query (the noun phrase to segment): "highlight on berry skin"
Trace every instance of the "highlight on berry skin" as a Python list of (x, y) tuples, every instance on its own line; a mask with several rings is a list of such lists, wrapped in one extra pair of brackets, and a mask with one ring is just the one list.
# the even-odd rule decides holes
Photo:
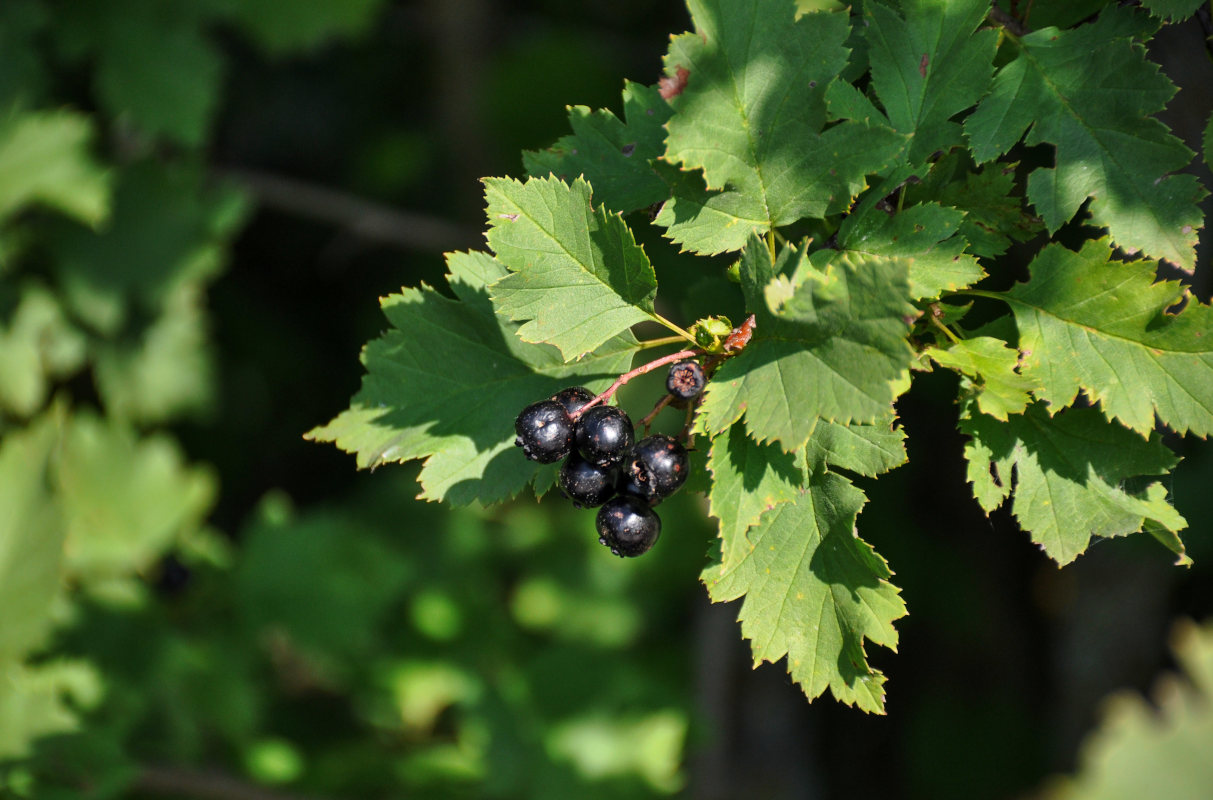
[(613, 554), (622, 557), (634, 557), (644, 554), (655, 544), (661, 533), (661, 519), (642, 499), (628, 495), (619, 495), (601, 506), (596, 518), (596, 527), (599, 534), (599, 541), (610, 549)]
[(574, 430), (573, 423), (564, 405), (554, 400), (544, 400), (526, 407), (515, 420), (515, 446), (521, 447), (526, 458), (541, 463), (553, 463), (566, 457), (572, 451)]

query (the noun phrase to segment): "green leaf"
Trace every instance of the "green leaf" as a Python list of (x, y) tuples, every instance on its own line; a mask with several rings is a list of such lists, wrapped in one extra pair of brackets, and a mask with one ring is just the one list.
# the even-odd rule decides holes
[(1205, 0), (1143, 0), (1142, 5), (1153, 15), (1173, 22), (1188, 18), (1195, 13)]
[[(776, 267), (771, 266), (765, 242), (754, 237), (742, 255), (741, 274), (748, 310), (756, 315), (757, 325), (752, 342), (739, 354), (726, 361), (709, 384), (698, 417), (703, 430), (713, 435), (724, 430), (744, 414), (748, 430), (760, 442), (778, 440), (785, 451), (797, 450), (807, 441), (819, 419), (842, 423), (872, 423), (885, 418), (893, 401), (907, 383), (912, 352), (905, 340), (907, 321), (916, 313), (908, 301), (907, 264), (902, 260), (848, 253), (837, 254), (824, 268), (810, 262), (801, 249), (785, 248)], [(792, 275), (775, 277), (795, 266)], [(828, 258), (833, 251), (820, 251)]]
[(69, 375), (81, 366), (85, 357), (86, 342), (84, 337), (69, 321), (53, 295), (44, 288), (32, 284), (21, 287), (19, 302), (6, 326), (0, 326), (0, 405), (19, 417), (29, 417), (44, 406), (52, 378)]
[(1185, 619), (1175, 626), (1170, 645), (1188, 680), (1172, 676), (1159, 680), (1149, 699), (1128, 691), (1116, 693), (1104, 702), (1101, 725), (1084, 741), (1080, 753), (1080, 771), (1072, 780), (1058, 785), (1045, 796), (1048, 800), (1134, 800), (1146, 796), (1182, 800), (1204, 800), (1213, 781), (1213, 624), (1206, 622), (1202, 627)]
[(1039, 387), (1035, 381), (1018, 373), (1020, 353), (998, 338), (981, 336), (949, 344), (945, 347), (928, 347), (925, 354), (942, 366), (959, 372), (968, 379), (975, 393), (978, 408), (982, 413), (1006, 422), (1009, 414), (1021, 414), (1031, 400), (1030, 393)]
[(765, 513), (748, 534), (750, 550), (731, 564), (709, 566), (701, 575), (715, 603), (745, 597), (739, 613), (743, 635), (751, 641), (755, 662), (775, 661), (787, 655), (789, 671), (810, 700), (829, 689), (835, 698), (869, 712), (883, 713), (885, 676), (867, 664), (863, 639), (895, 650), (898, 638), (892, 622), (907, 613), (898, 589), (888, 581), (892, 574), (884, 560), (854, 532), (855, 518), (865, 502), (864, 494), (838, 475), (821, 471), (796, 501), (782, 504)]
[(593, 186), (596, 198), (602, 205), (613, 211), (625, 214), (664, 201), (669, 194), (669, 188), (652, 164), (664, 153), (665, 123), (672, 113), (657, 87), (648, 87), (628, 81), (623, 91), (623, 107), (626, 123), (607, 110), (592, 111), (583, 105), (569, 108), (569, 119), (573, 134), (562, 138), (545, 151), (524, 151), (523, 162), (529, 176), (541, 177), (550, 173), (567, 182), (580, 176)]
[(0, 121), (0, 220), (25, 206), (36, 203), (45, 204), (90, 225), (98, 225), (109, 211), (109, 179), (104, 170), (94, 161), (89, 152), (93, 131), (88, 117), (68, 111), (16, 113)]
[(993, 69), (992, 64), (998, 38), (995, 30), (974, 31), (984, 20), (990, 4), (984, 0), (902, 0), (902, 17), (881, 3), (869, 2), (863, 6), (871, 67), (872, 86), (894, 128), (909, 137), (906, 157), (910, 164), (921, 164), (936, 151), (945, 151), (962, 142), (960, 126), (949, 119), (977, 102), (988, 88)]
[(876, 257), (900, 257), (908, 260), (910, 291), (912, 299), (934, 298), (945, 292), (971, 286), (986, 275), (974, 256), (965, 253), (967, 243), (962, 236), (956, 235), (965, 217), (965, 212), (933, 203), (914, 204), (902, 210), (884, 209), (877, 191), (872, 196), (861, 202), (855, 212), (844, 220), (838, 232), (838, 242), (846, 250)]
[(241, 30), (272, 55), (286, 55), (292, 51), (320, 46), (332, 39), (354, 37), (369, 27), (384, 4), (384, 0), (225, 0), (221, 4), (229, 6), (229, 12), (239, 24)]
[(5, 67), (0, 73), (0, 109), (11, 109), (42, 104), (47, 78), (40, 46), (42, 32), (47, 25), (52, 11), (38, 0), (10, 0), (0, 5), (0, 53), (4, 53)]
[(708, 464), (712, 479), (709, 495), (709, 513), (720, 521), (719, 534), (722, 544), (722, 565), (731, 565), (744, 556), (750, 546), (744, 535), (746, 530), (756, 522), (762, 513), (782, 503), (796, 499), (806, 478), (804, 470), (795, 454), (786, 453), (776, 446), (758, 443), (748, 437), (742, 425), (733, 425), (726, 434), (718, 436), (713, 442)]
[(95, 705), (101, 697), (101, 678), (93, 667), (85, 662), (59, 660), (30, 666), (3, 657), (0, 661), (0, 760), (23, 759), (29, 757), (32, 743), (41, 737), (75, 731), (80, 727), (77, 710)]
[(495, 312), (487, 293), (488, 286), (509, 273), (499, 262), (486, 253), (457, 253), (448, 255), (449, 281), (458, 300), (450, 300), (426, 285), (384, 298), (381, 305), (393, 327), (364, 348), (362, 359), (367, 372), (350, 408), (328, 424), (310, 431), (308, 439), (333, 442), (344, 451), (356, 454), (358, 467), (375, 467), (386, 462), (426, 459), (420, 478), (423, 498), (461, 504), (498, 502), (516, 494), (537, 478), (536, 487), (544, 490), (555, 478), (554, 470), (525, 460), (514, 444), (513, 418), (527, 405), (570, 385), (583, 385), (600, 392), (629, 368), (637, 342), (628, 332), (615, 337), (590, 356), (567, 366), (553, 347), (525, 343), (516, 336), (517, 326)]
[[(864, 176), (887, 168), (904, 145), (904, 137), (884, 127), (849, 121), (820, 133), (826, 121), (824, 91), (846, 65), (849, 23), (845, 14), (814, 13), (795, 19), (792, 4), (776, 0), (723, 3), (718, 0), (693, 0), (690, 5), (697, 32), (674, 37), (666, 61), (667, 74), (687, 70), (686, 88), (670, 101), (676, 114), (669, 120), (666, 159), (686, 170), (702, 169), (705, 193), (674, 194), (656, 221), (669, 229), (670, 239), (701, 252), (720, 252), (742, 248), (748, 235), (806, 218), (842, 211), (865, 186)], [(696, 219), (705, 210), (728, 218), (716, 241), (686, 234), (684, 226), (703, 232)]]
[(1107, 227), (1114, 242), (1124, 250), (1167, 260), (1190, 272), (1194, 267), (1197, 232), (1203, 221), (1198, 203), (1205, 193), (1194, 176), (1175, 174), (1190, 162), (1192, 154), (1153, 114), (1162, 109), (1176, 89), (1155, 65), (1146, 61), (1143, 48), (1125, 35), (1133, 20), (1127, 13), (1108, 9), (1093, 23), (1066, 32), (1049, 27), (1020, 38), (1018, 56), (999, 70), (992, 89), (964, 125), (976, 158), (985, 162), (1008, 151), (1027, 130), (1026, 144), (1052, 143), (1055, 147), (1055, 167), (1035, 170), (1028, 179), (1027, 196), (1052, 234), (1071, 218), (1089, 198), (1089, 212), (1095, 224)]
[(889, 471), (907, 462), (904, 430), (893, 427), (893, 415), (889, 414), (885, 419), (873, 424), (842, 424), (819, 420), (806, 445), (806, 457), (810, 470), (816, 472), (828, 467), (837, 467), (868, 477), (874, 477)]
[(1178, 314), (1166, 310), (1188, 296), (1181, 283), (1169, 281), (1154, 283), (1155, 265), (1151, 262), (1110, 263), (1111, 250), (1106, 240), (1087, 242), (1078, 254), (1057, 244), (1044, 248), (1029, 267), (1030, 279), (999, 296), (1011, 306), (1020, 332), (1019, 348), (1026, 353), (1022, 373), (1042, 384), (1036, 396), (1058, 408), (1071, 404), (1080, 390), (1099, 403), (1104, 413), (1144, 435), (1154, 428), (1154, 416), (1173, 430), (1207, 436), (1213, 427), (1213, 310), (1191, 298)]
[(513, 273), (492, 284), (491, 293), (498, 310), (513, 321), (527, 321), (516, 332), (525, 342), (554, 344), (569, 362), (591, 351), (639, 322), (657, 320), (653, 307), (657, 281), (652, 266), (620, 216), (608, 213), (602, 206), (592, 209), (590, 185), (578, 178), (569, 186), (556, 179), (531, 178), (525, 184), (509, 179), (490, 178), (485, 181), (489, 226), (488, 241), (501, 263)]
[(1211, 113), (1209, 119), (1206, 124), (1202, 140), (1202, 146), (1203, 156), (1206, 164), (1213, 170), (1213, 113)]
[(51, 625), (51, 605), (62, 584), (60, 572), (65, 530), (61, 512), (50, 487), (48, 463), (60, 439), (61, 414), (52, 413), (43, 416), (26, 428), (7, 431), (0, 445), (0, 525), (0, 607), (5, 608), (4, 621), (0, 628), (0, 662), (19, 662), (27, 653), (43, 644)]
[(97, 582), (120, 579), (150, 566), (183, 535), (201, 525), (217, 494), (217, 479), (208, 469), (189, 466), (176, 441), (160, 434), (139, 438), (125, 425), (81, 412), (72, 419), (64, 437), (58, 470), (58, 486), (67, 527), (66, 568), (78, 581)]
[[(1006, 423), (977, 412), (969, 403), (963, 412), (959, 428), (973, 439), (964, 448), (974, 495), (987, 514), (999, 506), (1012, 491), (1012, 475), (1015, 483), (1012, 511), (1020, 525), (1049, 556), (1064, 566), (1085, 551), (1092, 537), (1116, 537), (1140, 531), (1146, 526), (1159, 527), (1174, 534), (1186, 527), (1186, 522), (1167, 501), (1164, 486), (1154, 482), (1138, 493), (1129, 490), (1124, 482), (1139, 476), (1165, 474), (1179, 461), (1154, 433), (1146, 441), (1091, 409), (1069, 409), (1050, 417), (1039, 402), (1030, 406), (1024, 414), (1011, 415)], [(1179, 543), (1180, 560), (1186, 559)]]
[(1027, 212), (1015, 184), (1016, 163), (991, 162), (982, 168), (974, 168), (966, 152), (957, 150), (939, 159), (919, 182), (910, 182), (903, 189), (906, 204), (913, 204), (931, 201), (964, 211), (964, 218), (957, 232), (969, 243), (968, 251), (980, 257), (994, 258), (1005, 253), (1013, 241), (1027, 241), (1043, 230), (1041, 221)]

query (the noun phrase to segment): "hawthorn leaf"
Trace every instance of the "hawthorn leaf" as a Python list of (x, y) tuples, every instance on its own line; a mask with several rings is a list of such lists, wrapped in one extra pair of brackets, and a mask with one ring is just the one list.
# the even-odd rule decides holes
[(811, 701), (828, 689), (837, 700), (869, 712), (884, 713), (884, 674), (868, 665), (863, 639), (896, 650), (897, 634), (892, 622), (907, 613), (898, 589), (888, 581), (892, 574), (885, 560), (855, 533), (855, 520), (865, 501), (864, 494), (839, 475), (819, 471), (794, 502), (782, 503), (764, 514), (746, 536), (750, 548), (734, 562), (706, 567), (701, 577), (715, 603), (744, 597), (739, 614), (743, 636), (750, 638), (755, 664), (787, 657), (788, 670)]
[(1032, 399), (1030, 393), (1038, 387), (1035, 381), (1018, 373), (1020, 353), (1002, 340), (992, 337), (981, 336), (950, 343), (945, 347), (930, 347), (924, 352), (940, 366), (957, 371), (967, 378), (975, 393), (978, 409), (983, 413), (1006, 423), (1009, 414), (1021, 414)]
[(710, 514), (720, 521), (719, 533), (722, 550), (722, 566), (732, 565), (750, 548), (744, 534), (764, 512), (779, 504), (792, 501), (800, 494), (800, 488), (806, 481), (804, 467), (795, 453), (787, 453), (774, 445), (757, 443), (747, 435), (742, 425), (734, 424), (726, 433), (716, 437), (713, 442), (707, 466), (712, 475), (711, 487), (708, 493)]
[(891, 413), (875, 424), (843, 424), (820, 420), (809, 437), (806, 447), (806, 456), (809, 469), (816, 472), (829, 467), (845, 469), (866, 477), (874, 477), (889, 471), (907, 462), (908, 456), (905, 447), (905, 432), (893, 426), (895, 416)]
[(37, 739), (47, 736), (77, 731), (81, 727), (78, 712), (95, 706), (102, 696), (103, 678), (91, 664), (84, 661), (60, 659), (31, 664), (4, 657), (0, 657), (0, 742), (0, 759), (8, 761), (28, 758)]
[(1205, 0), (1143, 0), (1142, 5), (1154, 16), (1165, 19), (1171, 23), (1192, 16)]
[[(1022, 374), (1041, 383), (1036, 395), (1056, 408), (1070, 405), (1080, 390), (1099, 404), (1106, 415), (1145, 435), (1153, 429), (1155, 416), (1172, 430), (1206, 436), (1213, 431), (1213, 309), (1188, 296), (1181, 283), (1169, 281), (1154, 282), (1154, 262), (1110, 262), (1112, 251), (1106, 239), (1087, 242), (1077, 254), (1057, 243), (1044, 248), (1029, 266), (1030, 279), (997, 296), (1011, 306), (1019, 331), (1019, 348), (1025, 353)], [(1187, 297), (1187, 305), (1177, 314), (1167, 310)]]
[(1130, 800), (1148, 796), (1182, 800), (1203, 800), (1213, 784), (1213, 751), (1209, 746), (1213, 741), (1213, 621), (1199, 625), (1186, 619), (1175, 624), (1170, 641), (1176, 662), (1183, 670), (1185, 680), (1172, 675), (1158, 681), (1148, 700), (1134, 692), (1120, 691), (1103, 702), (1102, 722), (1081, 746), (1079, 771), (1071, 781), (1055, 783), (1053, 789), (1043, 796), (1047, 800)]
[(1027, 212), (1016, 193), (1015, 176), (1016, 164), (996, 162), (986, 164), (983, 168), (973, 169), (966, 153), (955, 151), (940, 159), (920, 182), (907, 184), (904, 190), (906, 203), (919, 203), (930, 200), (945, 206), (963, 210), (964, 216), (957, 233), (969, 243), (968, 251), (979, 257), (994, 258), (1005, 253), (1013, 241), (1027, 241), (1044, 229), (1040, 220)]
[(518, 326), (496, 312), (488, 294), (489, 286), (509, 273), (490, 254), (473, 252), (448, 254), (449, 283), (457, 299), (451, 300), (430, 287), (407, 288), (380, 301), (392, 327), (365, 346), (361, 357), (367, 373), (349, 408), (327, 424), (308, 432), (307, 439), (334, 442), (340, 449), (356, 455), (359, 468), (372, 468), (387, 462), (426, 459), (420, 475), (421, 498), (462, 504), (499, 502), (519, 493), (530, 483), (542, 492), (555, 480), (555, 469), (528, 462), (514, 445), (513, 419), (524, 407), (573, 384), (601, 392), (629, 367), (638, 343), (629, 331), (614, 337), (592, 355), (567, 365), (553, 347), (523, 342), (516, 334)]
[(876, 191), (872, 196), (862, 201), (856, 211), (844, 220), (838, 231), (838, 242), (846, 250), (877, 257), (900, 257), (908, 259), (910, 294), (913, 299), (934, 298), (945, 292), (971, 286), (986, 274), (974, 256), (966, 253), (967, 241), (957, 233), (966, 215), (963, 211), (933, 203), (922, 203), (899, 210), (883, 209)]
[(893, 128), (909, 137), (905, 156), (910, 164), (921, 164), (936, 151), (945, 151), (962, 142), (960, 126), (949, 118), (975, 104), (988, 89), (998, 37), (995, 30), (976, 31), (990, 9), (988, 0), (902, 0), (901, 15), (879, 2), (865, 3), (863, 11), (873, 87)]
[(39, 203), (54, 208), (87, 224), (97, 225), (108, 215), (110, 200), (109, 175), (94, 160), (89, 152), (93, 132), (89, 116), (68, 111), (14, 113), (0, 121), (0, 220), (28, 204)]
[[(814, 13), (795, 18), (794, 6), (781, 0), (755, 0), (727, 3), (716, 0), (693, 0), (689, 3), (697, 31), (674, 37), (665, 61), (668, 75), (687, 73), (685, 89), (669, 100), (675, 112), (667, 124), (666, 160), (686, 170), (702, 170), (705, 193), (680, 194), (677, 190), (657, 218), (657, 224), (670, 228), (669, 237), (687, 248), (692, 241), (676, 223), (702, 228), (694, 221), (701, 207), (731, 217), (724, 232), (731, 235), (714, 245), (695, 246), (696, 252), (720, 252), (742, 248), (748, 234), (843, 210), (866, 185), (865, 176), (888, 168), (905, 145), (905, 137), (886, 127), (848, 121), (821, 133), (826, 120), (824, 89), (847, 66), (849, 22), (846, 14)], [(726, 195), (727, 200), (713, 200), (716, 192)]]
[[(1187, 523), (1167, 501), (1165, 488), (1155, 481), (1140, 491), (1130, 491), (1125, 482), (1143, 476), (1166, 474), (1179, 460), (1154, 433), (1146, 440), (1089, 408), (1068, 409), (1050, 417), (1040, 403), (1034, 403), (1022, 414), (1013, 414), (1003, 423), (974, 409), (971, 399), (963, 409), (959, 429), (972, 438), (965, 446), (968, 480), (973, 484), (974, 497), (988, 514), (1002, 504), (1015, 486), (1011, 510), (1020, 525), (1049, 556), (1064, 566), (1086, 550), (1092, 537), (1118, 537), (1141, 531), (1145, 526), (1177, 534)], [(1175, 534), (1176, 553), (1184, 561), (1183, 546)]]
[(1131, 39), (1132, 14), (1107, 8), (1094, 23), (1066, 31), (1046, 27), (1020, 38), (1016, 57), (997, 72), (992, 89), (964, 123), (975, 158), (982, 163), (1007, 152), (1027, 132), (1027, 145), (1049, 143), (1055, 145), (1055, 167), (1035, 170), (1028, 178), (1027, 196), (1052, 234), (1072, 218), (1089, 198), (1092, 221), (1107, 228), (1114, 242), (1127, 251), (1164, 259), (1189, 272), (1194, 268), (1197, 233), (1203, 222), (1198, 203), (1205, 193), (1194, 175), (1176, 174), (1190, 162), (1193, 153), (1154, 116), (1176, 92), (1173, 83), (1145, 58), (1144, 49)]
[(908, 266), (904, 260), (821, 250), (821, 254), (833, 258), (821, 267), (809, 261), (803, 248), (785, 247), (776, 266), (771, 264), (765, 242), (755, 236), (742, 254), (740, 272), (748, 310), (756, 315), (757, 327), (749, 345), (720, 368), (706, 390), (699, 412), (700, 427), (711, 435), (721, 432), (744, 415), (748, 431), (760, 442), (778, 440), (785, 451), (799, 450), (807, 440), (819, 419), (847, 424), (875, 422), (886, 417), (893, 400), (907, 386), (912, 353), (904, 337), (915, 311), (909, 301)]
[(546, 150), (523, 152), (523, 163), (530, 176), (541, 177), (550, 173), (567, 182), (581, 176), (593, 186), (596, 199), (610, 210), (624, 214), (661, 202), (669, 196), (669, 186), (654, 168), (654, 162), (664, 153), (665, 123), (672, 113), (657, 87), (645, 86), (627, 81), (623, 93), (623, 109), (626, 123), (606, 109), (592, 111), (584, 106), (569, 107), (569, 120), (573, 133), (562, 138)]
[(620, 216), (591, 206), (591, 185), (579, 178), (569, 185), (555, 178), (532, 178), (523, 183), (511, 179), (491, 178), (485, 180), (489, 229), (487, 238), (499, 261), (511, 272), (493, 284), (490, 290), (496, 309), (513, 321), (525, 321), (516, 333), (524, 342), (550, 344), (561, 350), (567, 362), (583, 356), (639, 322), (658, 320), (653, 308), (657, 278), (647, 257)]

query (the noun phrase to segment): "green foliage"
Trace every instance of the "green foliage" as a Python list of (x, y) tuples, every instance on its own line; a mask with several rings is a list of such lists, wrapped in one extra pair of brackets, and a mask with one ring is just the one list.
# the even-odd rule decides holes
[(1084, 743), (1079, 774), (1070, 779), (1059, 780), (1047, 795), (1050, 800), (1127, 800), (1148, 793), (1177, 800), (1196, 800), (1205, 796), (1213, 779), (1213, 643), (1213, 625), (1185, 621), (1176, 625), (1172, 638), (1172, 649), (1184, 675), (1167, 675), (1159, 680), (1149, 701), (1132, 692), (1119, 692), (1106, 700), (1102, 724)]
[[(487, 179), (488, 243), (495, 253), (452, 256), (455, 303), (418, 289), (403, 296), (444, 310), (407, 323), (386, 306), (398, 330), (367, 347), (365, 383), (352, 408), (313, 434), (358, 454), (360, 465), (424, 457), (423, 497), (461, 502), (499, 500), (533, 484), (542, 493), (551, 477), (510, 451), (508, 417), (560, 385), (555, 376), (600, 388), (631, 366), (634, 353), (669, 342), (617, 339), (639, 323), (656, 322), (701, 345), (714, 373), (686, 431), (707, 437), (710, 480), (698, 483), (720, 528), (717, 560), (702, 576), (714, 601), (743, 598), (740, 619), (757, 661), (787, 658), (789, 671), (811, 700), (826, 691), (867, 711), (884, 711), (884, 676), (867, 664), (863, 641), (895, 647), (894, 620), (906, 613), (888, 565), (854, 530), (866, 496), (840, 472), (876, 477), (907, 460), (895, 402), (910, 388), (915, 369), (954, 372), (973, 494), (987, 514), (1008, 501), (1019, 525), (1059, 564), (1070, 563), (1096, 539), (1147, 531), (1187, 563), (1182, 518), (1170, 504), (1163, 480), (1178, 460), (1153, 431), (1155, 419), (1177, 433), (1213, 433), (1213, 381), (1208, 352), (1209, 311), (1176, 282), (1155, 282), (1159, 259), (1192, 270), (1204, 190), (1181, 170), (1193, 156), (1155, 117), (1175, 89), (1143, 53), (1158, 24), (1140, 12), (1096, 4), (1071, 20), (1054, 8), (1040, 12), (1046, 23), (1069, 26), (1098, 11), (1091, 23), (1025, 33), (981, 1), (864, 3), (859, 16), (832, 4), (691, 1), (694, 31), (672, 37), (662, 79), (655, 87), (624, 86), (623, 120), (608, 111), (570, 110), (571, 136), (524, 158), (530, 180)], [(729, 343), (720, 307), (678, 326), (654, 311), (693, 290), (665, 279), (637, 242), (644, 220), (619, 216), (648, 207), (669, 243), (698, 255), (741, 251), (728, 271), (695, 283), (695, 293), (738, 294), (754, 324), (743, 347)], [(466, 364), (494, 399), (479, 405), (447, 390), (451, 363)], [(464, 261), (481, 264), (481, 296), (460, 291)], [(1013, 241), (1034, 252), (1026, 281), (1005, 289), (1020, 268)], [(989, 305), (976, 314), (970, 297), (996, 302), (1004, 315), (989, 325)], [(1061, 240), (1059, 231), (1074, 219), (1106, 230), (1106, 236), (1083, 228)], [(1152, 13), (1171, 18), (1191, 8), (1148, 3)], [(528, 354), (546, 346), (558, 347), (565, 363)], [(491, 361), (476, 330), (492, 331)], [(519, 359), (519, 382), (503, 381)], [(445, 459), (458, 451), (460, 472)]]

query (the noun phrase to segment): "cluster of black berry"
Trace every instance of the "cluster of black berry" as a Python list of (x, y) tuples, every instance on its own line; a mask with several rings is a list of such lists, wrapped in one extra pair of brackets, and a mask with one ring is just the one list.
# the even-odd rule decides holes
[[(688, 452), (675, 438), (657, 434), (635, 441), (634, 424), (622, 408), (598, 405), (582, 410), (595, 396), (584, 387), (571, 387), (525, 408), (515, 420), (516, 443), (528, 459), (543, 463), (554, 463), (563, 459), (558, 481), (561, 491), (579, 508), (600, 507), (595, 521), (600, 541), (618, 556), (638, 556), (648, 551), (660, 536), (661, 520), (652, 508), (680, 488), (688, 476)], [(666, 383), (673, 400), (689, 400), (703, 390), (703, 374), (697, 362), (683, 362), (672, 366)]]

